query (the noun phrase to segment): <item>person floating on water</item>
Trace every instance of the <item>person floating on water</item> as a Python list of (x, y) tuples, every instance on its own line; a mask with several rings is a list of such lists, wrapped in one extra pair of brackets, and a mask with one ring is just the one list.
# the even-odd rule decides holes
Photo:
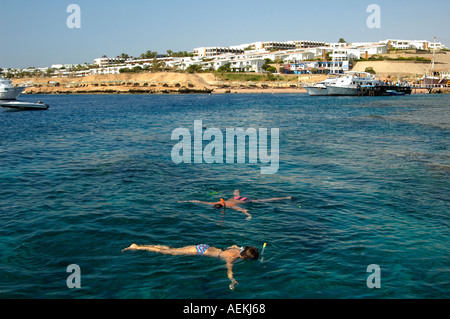
[(144, 250), (163, 254), (178, 255), (195, 255), (216, 258), (226, 261), (227, 275), (231, 282), (229, 287), (232, 291), (238, 283), (233, 276), (233, 263), (239, 259), (250, 260), (259, 258), (259, 252), (255, 247), (249, 246), (239, 247), (235, 245), (229, 247), (224, 250), (203, 244), (188, 246), (179, 248), (175, 248), (163, 245), (139, 245), (133, 244), (121, 251), (134, 250)]
[(234, 196), (227, 200), (226, 201), (221, 198), (220, 201), (214, 202), (208, 202), (196, 200), (178, 201), (180, 203), (184, 203), (188, 202), (204, 204), (211, 205), (215, 208), (219, 209), (224, 208), (224, 209), (229, 208), (242, 212), (247, 216), (246, 220), (251, 220), (252, 216), (248, 211), (248, 210), (238, 206), (245, 203), (254, 202), (264, 202), (282, 200), (289, 199), (294, 201), (296, 199), (293, 197), (284, 197), (264, 199), (251, 199), (247, 197), (241, 197), (240, 192), (237, 188), (234, 192)]

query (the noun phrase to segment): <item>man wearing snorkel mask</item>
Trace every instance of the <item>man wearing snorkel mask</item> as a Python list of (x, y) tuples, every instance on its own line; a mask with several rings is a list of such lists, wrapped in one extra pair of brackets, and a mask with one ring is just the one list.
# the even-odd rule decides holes
[(284, 197), (264, 199), (249, 199), (248, 197), (244, 197), (240, 196), (240, 192), (237, 188), (234, 192), (234, 196), (226, 201), (222, 198), (217, 202), (208, 202), (196, 200), (178, 201), (179, 203), (183, 203), (188, 202), (197, 203), (211, 205), (215, 208), (219, 209), (223, 208), (225, 213), (225, 209), (228, 208), (243, 212), (247, 216), (246, 220), (251, 220), (252, 216), (248, 211), (248, 210), (238, 206), (238, 205), (251, 202), (264, 202), (282, 200), (289, 199), (293, 201), (296, 199), (293, 197)]
[(226, 261), (227, 275), (231, 282), (229, 286), (232, 291), (238, 283), (233, 276), (233, 263), (239, 259), (250, 260), (259, 258), (259, 252), (255, 247), (249, 246), (239, 247), (235, 245), (229, 247), (224, 250), (204, 244), (195, 245), (177, 248), (161, 245), (139, 245), (133, 244), (121, 251), (134, 250), (143, 250), (172, 255), (194, 255), (211, 257), (220, 259)]

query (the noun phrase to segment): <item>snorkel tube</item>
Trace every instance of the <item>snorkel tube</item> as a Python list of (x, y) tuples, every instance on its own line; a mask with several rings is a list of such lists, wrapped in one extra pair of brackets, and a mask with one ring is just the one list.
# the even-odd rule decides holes
[(263, 256), (265, 248), (266, 248), (266, 243), (264, 243), (263, 246), (261, 254), (260, 262), (262, 262), (260, 263), (264, 262), (264, 256)]

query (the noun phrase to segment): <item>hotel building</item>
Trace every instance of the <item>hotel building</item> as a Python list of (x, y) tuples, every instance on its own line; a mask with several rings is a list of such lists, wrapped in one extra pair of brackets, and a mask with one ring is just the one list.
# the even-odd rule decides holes
[(291, 50), (308, 48), (321, 47), (325, 46), (325, 42), (315, 41), (307, 41), (304, 40), (300, 41), (289, 41), (281, 42), (277, 41), (255, 42), (251, 43), (225, 47), (204, 47), (194, 48), (193, 51), (196, 56), (205, 57), (216, 56), (224, 54), (242, 54), (246, 51), (255, 52), (271, 51), (284, 50)]
[(105, 66), (109, 65), (123, 62), (123, 59), (121, 58), (111, 58), (104, 56), (103, 57), (94, 59), (94, 64), (101, 66)]
[(244, 53), (244, 49), (235, 48), (231, 47), (200, 47), (193, 49), (193, 51), (194, 55), (202, 57), (207, 57), (220, 55), (229, 53), (234, 54), (239, 54)]

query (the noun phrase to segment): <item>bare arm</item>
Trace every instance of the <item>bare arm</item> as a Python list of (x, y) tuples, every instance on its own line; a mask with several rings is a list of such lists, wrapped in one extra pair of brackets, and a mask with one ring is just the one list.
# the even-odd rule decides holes
[(227, 261), (226, 265), (227, 269), (227, 275), (231, 282), (231, 284), (229, 286), (230, 289), (233, 290), (234, 290), (234, 286), (238, 284), (238, 282), (234, 279), (233, 274), (233, 262), (231, 261)]
[(238, 206), (231, 206), (233, 207), (229, 207), (229, 208), (239, 211), (243, 212), (247, 216), (246, 220), (250, 220), (252, 217), (252, 215), (248, 212), (249, 211), (245, 209)]
[(189, 200), (187, 201), (176, 201), (179, 203), (186, 203), (188, 202), (197, 203), (211, 205), (217, 204), (219, 202), (208, 202), (196, 200)]
[(263, 202), (274, 201), (281, 200), (292, 199), (292, 197), (279, 197), (281, 198), (276, 198), (264, 199), (260, 199), (252, 200), (252, 202)]

